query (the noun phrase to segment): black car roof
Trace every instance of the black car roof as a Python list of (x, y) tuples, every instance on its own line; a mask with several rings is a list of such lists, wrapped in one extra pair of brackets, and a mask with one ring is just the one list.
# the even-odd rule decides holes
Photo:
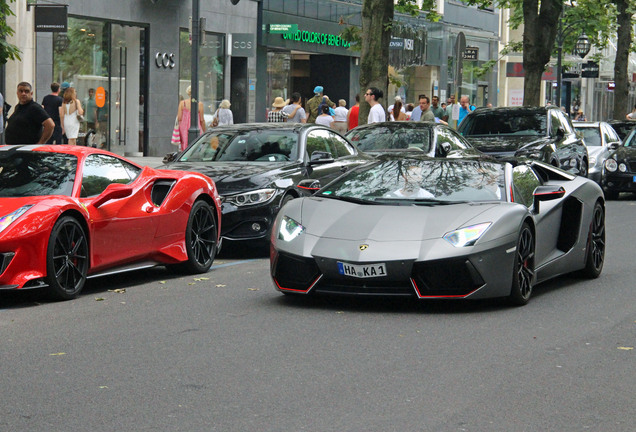
[(548, 111), (553, 109), (560, 110), (560, 108), (556, 106), (543, 106), (539, 107), (523, 106), (518, 106), (512, 107), (507, 106), (503, 107), (494, 107), (490, 108), (486, 107), (480, 107), (469, 114), (478, 114), (491, 113), (496, 114), (504, 112), (511, 113), (537, 113), (546, 114)]
[(281, 123), (245, 123), (229, 125), (219, 126), (209, 129), (205, 132), (228, 131), (243, 131), (266, 130), (291, 130), (295, 132), (298, 132), (304, 129), (308, 129), (314, 127), (321, 128), (333, 131), (334, 130), (323, 126), (312, 123), (287, 123), (283, 122)]
[(370, 128), (385, 127), (392, 130), (403, 129), (422, 129), (426, 128), (428, 129), (438, 127), (447, 127), (439, 123), (432, 122), (428, 121), (386, 121), (360, 125), (353, 129), (347, 132), (347, 134), (353, 131), (357, 130)]

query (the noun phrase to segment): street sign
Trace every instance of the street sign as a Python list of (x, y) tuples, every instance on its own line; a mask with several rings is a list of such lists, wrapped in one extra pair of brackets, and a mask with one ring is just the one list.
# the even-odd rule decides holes
[(598, 78), (599, 76), (599, 64), (595, 62), (591, 61), (582, 64), (582, 68), (581, 77), (586, 78)]
[(477, 47), (466, 47), (464, 52), (463, 55), (463, 59), (466, 60), (478, 60), (478, 56), (479, 48)]
[(608, 82), (607, 86), (607, 90), (610, 91), (614, 91), (615, 89), (615, 82), (611, 81), (609, 82)]
[(269, 24), (268, 27), (268, 32), (272, 34), (278, 34), (293, 33), (298, 32), (298, 25), (296, 24)]
[(68, 6), (64, 5), (35, 5), (35, 13), (34, 20), (35, 32), (67, 32), (67, 14)]

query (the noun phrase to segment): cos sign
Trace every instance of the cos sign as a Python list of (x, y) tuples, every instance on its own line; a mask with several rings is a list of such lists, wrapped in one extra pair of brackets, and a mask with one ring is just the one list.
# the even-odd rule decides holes
[(165, 68), (173, 69), (176, 64), (174, 59), (175, 55), (174, 53), (163, 53), (157, 52), (155, 56), (155, 63), (158, 68), (162, 68), (167, 69)]

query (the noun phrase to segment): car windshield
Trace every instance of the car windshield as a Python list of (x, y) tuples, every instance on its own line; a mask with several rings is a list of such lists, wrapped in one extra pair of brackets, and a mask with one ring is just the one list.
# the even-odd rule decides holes
[(21, 197), (55, 195), (71, 195), (75, 178), (77, 166), (77, 157), (61, 153), (53, 153), (30, 151), (10, 151), (0, 152), (0, 197)]
[(298, 154), (298, 133), (292, 130), (261, 130), (257, 129), (248, 131), (241, 130), (237, 131), (214, 131), (203, 135), (191, 146), (184, 153), (178, 160), (184, 162), (233, 161), (273, 162), (295, 160)]
[(574, 128), (583, 136), (586, 146), (590, 147), (591, 146), (601, 146), (601, 141), (600, 130), (596, 127), (587, 127), (583, 128), (579, 127)]
[(345, 199), (354, 198), (376, 203), (391, 204), (442, 204), (456, 202), (467, 202), (499, 201), (505, 199), (503, 165), (496, 163), (455, 159), (443, 161), (402, 158), (398, 160), (378, 161), (341, 177), (318, 192), (320, 196)]
[(352, 130), (345, 136), (362, 151), (398, 150), (413, 149), (422, 150), (426, 153), (430, 153), (431, 147), (430, 130), (426, 128), (417, 129), (411, 128), (395, 129), (382, 126), (383, 127), (366, 127)]
[(461, 128), (462, 135), (467, 136), (473, 136), (496, 135), (504, 136), (509, 135), (519, 135), (542, 136), (547, 134), (547, 117), (544, 113), (526, 112), (503, 112), (498, 112), (476, 113), (467, 117), (462, 123)]
[(636, 147), (636, 129), (634, 129), (627, 137), (623, 142), (623, 146), (628, 147)]

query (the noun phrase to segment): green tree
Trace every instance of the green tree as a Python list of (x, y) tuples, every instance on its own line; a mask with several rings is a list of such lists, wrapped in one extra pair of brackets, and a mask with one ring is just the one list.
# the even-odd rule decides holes
[(7, 42), (7, 39), (14, 34), (14, 30), (7, 25), (7, 16), (15, 16), (10, 7), (10, 3), (12, 3), (16, 0), (0, 0), (0, 17), (3, 17), (0, 21), (0, 65), (6, 64), (10, 60), (20, 60), (20, 51), (17, 46), (14, 45)]
[(613, 119), (624, 119), (625, 112), (629, 112), (628, 99), (629, 92), (628, 71), (628, 59), (630, 51), (636, 51), (632, 34), (634, 23), (634, 14), (636, 14), (636, 5), (633, 1), (627, 0), (613, 0), (617, 11), (617, 39), (616, 56), (614, 64), (614, 78), (616, 86), (614, 94)]
[[(363, 95), (366, 89), (370, 87), (377, 87), (386, 95), (388, 87), (389, 45), (395, 12), (416, 16), (421, 12), (415, 0), (364, 0), (362, 8), (362, 29), (350, 27), (343, 33), (343, 38), (349, 41), (354, 45), (354, 49), (360, 49), (361, 54), (360, 75), (361, 100), (359, 118), (360, 124), (366, 124), (370, 107), (364, 100)], [(422, 10), (427, 11), (426, 15), (429, 20), (437, 21), (439, 17), (435, 12), (435, 0), (423, 0)], [(386, 101), (381, 102), (386, 108)]]

